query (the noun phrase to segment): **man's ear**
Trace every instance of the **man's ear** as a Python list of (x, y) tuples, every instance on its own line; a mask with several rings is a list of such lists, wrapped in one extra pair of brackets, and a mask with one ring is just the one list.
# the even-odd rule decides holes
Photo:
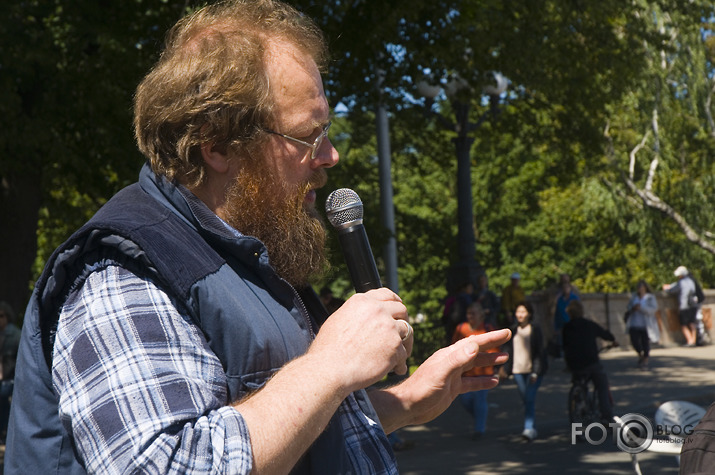
[(207, 166), (217, 173), (223, 174), (229, 171), (229, 158), (224, 147), (218, 147), (215, 143), (206, 142), (201, 145), (201, 151), (202, 157)]

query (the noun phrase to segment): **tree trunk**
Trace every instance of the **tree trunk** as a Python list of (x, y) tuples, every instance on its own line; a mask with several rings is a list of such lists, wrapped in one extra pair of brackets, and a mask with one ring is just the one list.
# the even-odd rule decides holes
[(31, 291), (30, 282), (32, 275), (32, 267), (37, 251), (37, 232), (38, 214), (41, 202), (41, 182), (39, 173), (0, 177), (0, 262), (2, 262), (2, 271), (0, 275), (0, 299), (9, 303), (16, 312), (16, 324), (21, 324)]

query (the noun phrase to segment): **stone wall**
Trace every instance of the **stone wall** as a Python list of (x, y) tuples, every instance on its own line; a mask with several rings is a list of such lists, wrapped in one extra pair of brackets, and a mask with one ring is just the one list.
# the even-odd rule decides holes
[[(594, 293), (579, 295), (583, 303), (586, 317), (593, 320), (612, 332), (622, 347), (630, 347), (630, 340), (623, 319), (631, 294), (627, 293)], [(656, 292), (659, 309), (657, 315), (661, 332), (661, 339), (660, 344), (664, 346), (671, 346), (683, 344), (684, 339), (680, 330), (676, 298), (663, 292)], [(553, 335), (553, 306), (554, 296), (545, 292), (537, 292), (527, 297), (534, 307), (535, 321), (541, 324), (547, 340)], [(706, 328), (712, 339), (713, 333), (712, 326), (712, 318), (715, 311), (715, 289), (704, 289), (706, 298), (702, 310)]]

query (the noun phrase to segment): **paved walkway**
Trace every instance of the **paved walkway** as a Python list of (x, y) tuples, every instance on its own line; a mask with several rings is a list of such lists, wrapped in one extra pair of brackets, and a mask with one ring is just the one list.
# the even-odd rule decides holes
[[(406, 428), (401, 431), (401, 437), (415, 442), (415, 448), (397, 454), (401, 475), (498, 474), (563, 475), (568, 474), (633, 475), (629, 455), (622, 452), (611, 442), (596, 447), (583, 443), (571, 445), (571, 433), (566, 411), (566, 402), (570, 381), (562, 360), (553, 360), (538, 394), (536, 419), (539, 438), (531, 443), (523, 442), (520, 436), (523, 421), (521, 404), (513, 379), (503, 382), (489, 393), (490, 410), (487, 434), (476, 442), (470, 438), (471, 418), (456, 402), (443, 415), (426, 425)], [(635, 353), (629, 350), (615, 349), (601, 355), (609, 376), (617, 414), (640, 413), (651, 419), (658, 405), (669, 400), (684, 399), (706, 406), (715, 400), (715, 346), (696, 348), (665, 348), (652, 350), (650, 371), (637, 370)], [(638, 458), (644, 475), (655, 474), (676, 475), (678, 471), (676, 460), (671, 456), (643, 453)], [(4, 449), (0, 445), (0, 472)]]
[[(445, 413), (429, 424), (406, 428), (399, 432), (402, 438), (416, 442), (414, 448), (397, 454), (401, 475), (439, 474), (634, 474), (629, 455), (621, 451), (612, 442), (594, 446), (583, 443), (571, 444), (571, 431), (566, 408), (570, 379), (562, 360), (550, 360), (550, 367), (537, 396), (536, 426), (540, 437), (532, 443), (523, 442), (520, 436), (523, 420), (523, 412), (516, 386), (511, 378), (489, 392), (490, 411), (487, 434), (476, 442), (470, 438), (471, 418), (456, 401)], [(610, 379), (616, 414), (640, 413), (652, 420), (656, 409), (661, 403), (671, 400), (688, 400), (706, 407), (715, 400), (715, 346), (694, 348), (671, 347), (652, 350), (650, 371), (636, 369), (636, 354), (631, 350), (616, 348), (600, 355)], [(642, 452), (638, 457), (643, 474), (678, 474), (676, 457)]]

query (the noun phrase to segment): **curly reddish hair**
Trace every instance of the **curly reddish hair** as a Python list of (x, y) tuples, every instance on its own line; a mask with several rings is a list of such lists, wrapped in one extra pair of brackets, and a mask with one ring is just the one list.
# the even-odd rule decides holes
[(204, 143), (211, 143), (220, 149), (238, 152), (260, 146), (266, 139), (264, 128), (270, 127), (274, 103), (266, 70), (266, 52), (273, 41), (285, 41), (311, 57), (322, 71), (326, 68), (327, 48), (322, 33), (313, 21), (290, 6), (276, 0), (230, 0), (207, 6), (180, 20), (168, 33), (165, 48), (157, 63), (138, 86), (134, 100), (134, 130), (139, 149), (149, 160), (153, 170), (171, 180), (175, 179), (190, 187), (199, 185), (204, 180), (205, 172), (199, 146)]

